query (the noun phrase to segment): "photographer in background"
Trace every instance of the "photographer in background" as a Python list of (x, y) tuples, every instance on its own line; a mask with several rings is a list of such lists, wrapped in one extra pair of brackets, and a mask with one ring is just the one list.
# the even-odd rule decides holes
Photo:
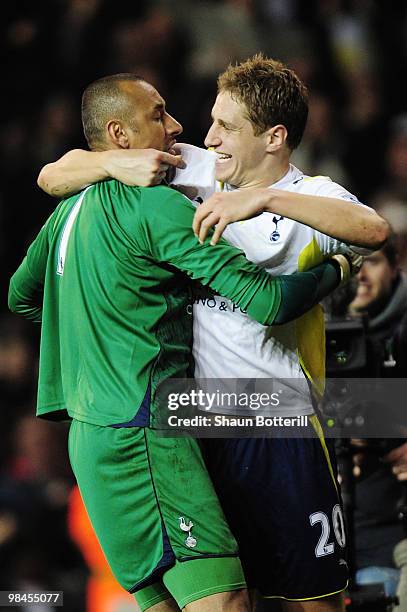
[[(400, 579), (400, 566), (405, 565), (407, 570), (407, 540), (403, 541), (407, 536), (406, 522), (399, 519), (399, 504), (406, 498), (405, 485), (400, 482), (393, 472), (401, 471), (404, 464), (404, 473), (407, 480), (407, 443), (397, 440), (380, 440), (383, 453), (372, 452), (368, 440), (353, 441), (355, 468), (355, 499), (354, 522), (356, 573), (356, 582), (360, 584), (383, 583), (387, 596), (394, 596)], [(368, 361), (366, 377), (383, 378), (406, 378), (407, 372), (407, 280), (398, 267), (397, 239), (393, 236), (381, 250), (373, 253), (365, 259), (357, 278), (356, 294), (348, 309), (351, 315), (367, 315), (366, 333), (368, 349)], [(401, 543), (401, 553), (394, 556), (394, 547)], [(404, 595), (400, 592), (400, 604), (405, 604)], [(407, 609), (401, 606), (398, 610)], [(403, 545), (406, 551), (403, 555)]]

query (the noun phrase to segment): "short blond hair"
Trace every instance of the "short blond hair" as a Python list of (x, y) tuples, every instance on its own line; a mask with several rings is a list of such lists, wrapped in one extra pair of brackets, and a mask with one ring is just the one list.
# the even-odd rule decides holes
[(229, 66), (218, 78), (218, 92), (226, 91), (230, 93), (233, 98), (244, 105), (246, 109), (247, 117), (252, 123), (255, 135), (263, 133), (274, 125), (283, 124), (287, 130), (287, 143), (290, 149), (295, 149), (301, 142), (308, 115), (308, 95), (307, 88), (293, 71), (279, 61), (268, 58), (259, 53), (243, 62)]

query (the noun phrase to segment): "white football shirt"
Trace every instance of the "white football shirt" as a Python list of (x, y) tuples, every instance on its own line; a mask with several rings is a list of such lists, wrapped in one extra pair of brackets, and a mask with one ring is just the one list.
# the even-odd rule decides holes
[[(269, 392), (278, 391), (280, 404), (262, 408), (261, 413), (276, 416), (310, 415), (314, 412), (308, 379), (317, 392), (322, 393), (324, 382), (325, 348), (323, 311), (319, 305), (296, 321), (280, 326), (263, 326), (249, 317), (229, 300), (219, 295), (197, 296), (194, 305), (194, 340), (195, 378), (200, 379), (272, 379)], [(306, 269), (322, 261), (327, 256), (348, 250), (349, 246), (296, 221), (269, 213), (263, 213), (255, 218), (231, 224), (225, 229), (224, 236), (230, 243), (244, 251), (247, 258), (273, 275), (287, 274)], [(177, 170), (173, 183), (176, 187), (186, 186), (195, 188), (190, 197), (197, 204), (222, 187), (214, 179), (214, 166), (216, 154), (188, 145), (181, 145), (183, 157), (187, 164), (186, 170)], [(270, 187), (308, 195), (333, 197), (358, 203), (357, 198), (327, 176), (309, 177), (291, 164), (286, 175)], [(218, 405), (213, 409), (221, 413), (234, 413), (240, 415), (253, 415), (253, 410), (246, 406), (233, 406)], [(223, 382), (221, 390), (233, 392), (236, 388), (232, 380)], [(227, 185), (223, 189), (230, 190)]]

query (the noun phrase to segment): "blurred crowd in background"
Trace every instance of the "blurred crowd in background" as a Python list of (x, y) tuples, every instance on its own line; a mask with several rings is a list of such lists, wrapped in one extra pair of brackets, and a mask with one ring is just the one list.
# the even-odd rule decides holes
[(155, 85), (166, 100), (168, 110), (185, 126), (181, 140), (201, 146), (210, 122), (210, 111), (216, 92), (216, 76), (230, 63), (260, 51), (291, 66), (310, 88), (310, 115), (303, 142), (292, 159), (305, 173), (329, 175), (379, 211), (391, 222), (400, 242), (402, 269), (407, 267), (407, 45), (407, 3), (403, 0), (178, 0), (139, 0), (130, 3), (113, 0), (21, 0), (2, 6), (0, 45), (3, 75), (3, 114), (1, 124), (0, 236), (2, 303), (0, 314), (0, 556), (1, 589), (35, 585), (64, 589), (73, 610), (81, 610), (87, 570), (82, 556), (70, 538), (66, 521), (73, 481), (66, 454), (66, 427), (34, 419), (39, 329), (7, 313), (7, 282), (22, 258), (29, 243), (57, 203), (39, 190), (35, 181), (41, 167), (74, 147), (85, 148), (80, 118), (80, 102), (83, 89), (91, 81), (106, 74), (133, 71)]

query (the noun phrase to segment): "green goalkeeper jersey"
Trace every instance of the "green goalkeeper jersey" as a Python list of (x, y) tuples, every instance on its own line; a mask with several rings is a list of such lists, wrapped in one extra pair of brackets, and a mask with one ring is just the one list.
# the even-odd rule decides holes
[(148, 424), (148, 411), (154, 408), (155, 390), (161, 381), (170, 377), (186, 377), (190, 359), (192, 324), (188, 309), (190, 278), (195, 279), (234, 301), (262, 323), (271, 323), (280, 306), (280, 283), (247, 261), (241, 251), (222, 241), (217, 245), (199, 244), (191, 229), (194, 207), (184, 196), (166, 187), (143, 188), (129, 187), (112, 180), (93, 185), (80, 194), (62, 201), (40, 231), (10, 283), (9, 302), (11, 309), (35, 321), (42, 322), (37, 415), (52, 418), (72, 418), (102, 426), (125, 423)]

